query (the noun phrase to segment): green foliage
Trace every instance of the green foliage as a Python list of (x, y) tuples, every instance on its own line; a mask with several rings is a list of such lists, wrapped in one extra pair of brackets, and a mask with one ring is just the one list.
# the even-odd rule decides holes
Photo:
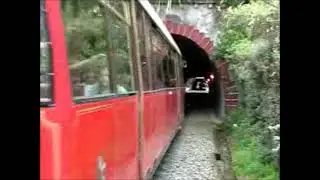
[[(276, 147), (280, 143), (272, 141), (275, 132), (271, 132), (267, 126), (273, 126), (280, 123), (280, 56), (279, 24), (280, 20), (279, 9), (279, 0), (271, 0), (267, 1), (261, 0), (257, 0), (249, 3), (227, 8), (222, 14), (220, 29), (220, 35), (216, 50), (216, 55), (217, 59), (225, 59), (230, 62), (230, 69), (234, 72), (233, 75), (241, 95), (241, 103), (243, 106), (243, 112), (236, 112), (230, 115), (230, 119), (234, 119), (232, 123), (238, 123), (242, 126), (236, 131), (238, 138), (234, 141), (249, 148), (253, 143), (258, 153), (258, 157), (264, 163), (271, 163), (278, 152), (272, 153), (272, 148)], [(235, 120), (236, 116), (240, 120)], [(236, 158), (241, 156), (241, 152)], [(244, 132), (252, 132), (247, 134)]]
[[(246, 41), (246, 34), (233, 29), (227, 29), (224, 33), (223, 31), (223, 36), (220, 40), (220, 42), (218, 45), (219, 48), (216, 49), (216, 54), (217, 58), (220, 58), (235, 59), (234, 55), (234, 51), (238, 49), (234, 48), (238, 46), (244, 46), (246, 43), (248, 46), (248, 41)], [(224, 38), (224, 37), (228, 37), (229, 38)], [(243, 54), (241, 51), (240, 54)]]
[(253, 120), (251, 120), (246, 113), (245, 109), (241, 108), (237, 108), (228, 115), (228, 128), (228, 133), (232, 140), (232, 157), (233, 161), (232, 163), (237, 177), (246, 177), (251, 180), (263, 179), (264, 180), (279, 180), (279, 173), (275, 167), (270, 161), (265, 159), (265, 156), (260, 156), (262, 155), (261, 151), (266, 150), (269, 152), (259, 141), (259, 136), (261, 127), (257, 124), (253, 126), (249, 123)]
[(225, 8), (228, 7), (235, 7), (241, 4), (244, 4), (249, 2), (249, 0), (220, 0), (220, 2), (218, 4), (223, 7)]

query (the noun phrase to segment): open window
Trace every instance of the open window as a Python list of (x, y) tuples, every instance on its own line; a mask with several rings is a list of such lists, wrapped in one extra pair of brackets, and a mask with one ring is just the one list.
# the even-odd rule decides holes
[(114, 95), (135, 93), (134, 79), (132, 71), (131, 41), (130, 22), (129, 1), (100, 1), (78, 0), (76, 4), (74, 1), (62, 1), (62, 8), (68, 51), (68, 59), (72, 84), (73, 96), (74, 100), (83, 100), (109, 97)]

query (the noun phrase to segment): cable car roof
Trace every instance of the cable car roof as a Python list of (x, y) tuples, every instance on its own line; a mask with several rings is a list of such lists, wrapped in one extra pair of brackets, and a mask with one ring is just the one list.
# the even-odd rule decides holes
[(158, 14), (153, 7), (149, 2), (148, 0), (138, 0), (138, 1), (143, 8), (147, 13), (153, 21), (158, 27), (165, 37), (178, 53), (181, 55), (181, 52), (178, 46), (168, 30), (162, 20), (159, 16)]

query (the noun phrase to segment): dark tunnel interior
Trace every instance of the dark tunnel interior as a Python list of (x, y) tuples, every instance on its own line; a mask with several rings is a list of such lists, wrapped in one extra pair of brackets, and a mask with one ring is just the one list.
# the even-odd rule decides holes
[(220, 81), (220, 76), (218, 72), (217, 73), (217, 68), (215, 64), (209, 57), (207, 53), (192, 40), (186, 37), (180, 35), (172, 34), (173, 37), (178, 45), (180, 49), (184, 59), (187, 65), (184, 69), (184, 83), (189, 79), (187, 78), (198, 77), (204, 77), (207, 72), (212, 72), (214, 76), (214, 83), (210, 86), (210, 90), (209, 94), (186, 94), (185, 100), (185, 110), (187, 114), (194, 111), (211, 111), (215, 113), (217, 117), (223, 116), (224, 110), (223, 92), (222, 88)]

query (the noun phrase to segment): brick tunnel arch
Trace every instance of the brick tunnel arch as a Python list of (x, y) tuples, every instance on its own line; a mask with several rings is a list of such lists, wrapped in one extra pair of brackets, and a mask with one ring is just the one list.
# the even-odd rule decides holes
[[(214, 53), (214, 45), (210, 38), (205, 36), (205, 34), (201, 33), (198, 28), (192, 25), (177, 23), (167, 19), (164, 22), (167, 28), (177, 43), (183, 54), (188, 63), (195, 69), (199, 68), (200, 64), (202, 64), (202, 71), (213, 72), (215, 79), (215, 84), (211, 88), (215, 91), (210, 91), (211, 95), (208, 102), (209, 106), (212, 107), (218, 117), (224, 117), (225, 109), (229, 110), (237, 106), (238, 102), (238, 93), (233, 91), (234, 87), (234, 82), (231, 81), (228, 70), (228, 62), (220, 62), (219, 64), (209, 59), (210, 55)], [(198, 62), (196, 63), (192, 60), (188, 60), (188, 56), (192, 59), (197, 59)], [(194, 72), (194, 76), (202, 76), (198, 72)], [(193, 55), (191, 51), (195, 53)]]
[(192, 40), (193, 41), (200, 47), (204, 50), (205, 50), (208, 55), (212, 54), (214, 50), (214, 46), (212, 41), (197, 29), (195, 26), (186, 24), (179, 24), (172, 22), (174, 21), (167, 20), (166, 19), (165, 24), (167, 28), (171, 34), (177, 34), (183, 36)]

